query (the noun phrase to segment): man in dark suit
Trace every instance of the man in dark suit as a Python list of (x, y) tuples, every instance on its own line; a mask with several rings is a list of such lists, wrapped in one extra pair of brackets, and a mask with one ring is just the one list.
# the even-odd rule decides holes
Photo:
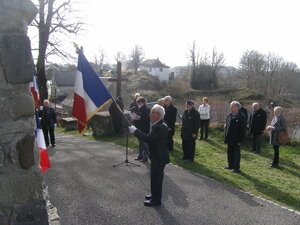
[(244, 103), (240, 101), (241, 102), (239, 102), (241, 106), (240, 109), (240, 113), (241, 111), (244, 115), (246, 119), (246, 123), (248, 120), (248, 112), (246, 108), (244, 108)]
[(150, 117), (152, 125), (150, 134), (148, 134), (141, 131), (134, 126), (130, 126), (129, 129), (132, 134), (133, 132), (135, 136), (144, 141), (147, 141), (149, 145), (149, 150), (151, 163), (150, 167), (151, 189), (151, 195), (147, 195), (144, 197), (148, 200), (143, 202), (145, 206), (156, 206), (161, 204), (162, 190), (162, 185), (165, 165), (170, 162), (168, 153), (167, 148), (167, 144), (168, 128), (163, 119), (165, 111), (163, 107), (156, 104), (151, 110)]
[(260, 107), (259, 103), (256, 103), (256, 102), (252, 104), (253, 112), (251, 113), (249, 122), (250, 132), (252, 135), (252, 151), (256, 153), (259, 153), (261, 148), (261, 136), (263, 133), (265, 129), (267, 121), (267, 114), (265, 110)]
[(199, 113), (194, 107), (194, 102), (190, 100), (189, 100), (187, 101), (186, 102), (186, 109), (183, 114), (182, 117), (182, 121), (181, 134), (182, 142), (183, 156), (180, 158), (186, 160), (190, 160), (192, 163), (194, 160), (196, 140), (200, 124), (200, 117)]
[(55, 147), (55, 140), (54, 129), (56, 125), (56, 115), (55, 110), (51, 107), (49, 106), (49, 102), (48, 100), (44, 100), (43, 105), (39, 111), (39, 116), (41, 117), (41, 121), (42, 127), (43, 132), (46, 146), (48, 147), (49, 145), (49, 134), (50, 136), (50, 141), (52, 146)]
[(168, 126), (168, 141), (167, 143), (168, 151), (171, 152), (173, 151), (173, 137), (175, 133), (175, 125), (177, 114), (177, 108), (172, 104), (172, 100), (171, 96), (165, 96), (164, 101), (165, 114), (164, 119), (166, 123)]
[(231, 113), (227, 116), (225, 128), (225, 142), (228, 146), (227, 150), (228, 162), (228, 166), (225, 167), (225, 169), (231, 169), (231, 172), (238, 173), (240, 168), (240, 149), (244, 139), (247, 125), (245, 116), (240, 110), (240, 103), (236, 101), (232, 101), (230, 105), (230, 109)]
[[(150, 130), (150, 117), (149, 112), (151, 111), (147, 108), (146, 103), (146, 99), (143, 97), (138, 97), (136, 101), (137, 105), (135, 108), (134, 112), (136, 113), (136, 117), (133, 120), (133, 125), (137, 127), (138, 129), (144, 133), (148, 134)], [(148, 158), (148, 143), (138, 138), (139, 142), (139, 153), (138, 157), (135, 158), (135, 160), (139, 160), (142, 162), (146, 162)]]

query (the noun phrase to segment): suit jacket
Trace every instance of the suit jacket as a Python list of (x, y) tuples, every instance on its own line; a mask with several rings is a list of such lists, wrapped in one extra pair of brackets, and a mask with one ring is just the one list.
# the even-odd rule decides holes
[(175, 131), (175, 125), (177, 114), (177, 109), (172, 103), (168, 106), (163, 107), (165, 108), (165, 114), (164, 119), (167, 125), (171, 130), (172, 128), (172, 135), (174, 135)]
[(150, 111), (145, 104), (141, 108), (137, 107), (135, 109), (135, 113), (140, 116), (140, 119), (138, 120), (134, 120), (133, 125), (137, 128), (144, 133), (149, 133), (150, 129)]
[(189, 113), (188, 110), (185, 110), (182, 116), (182, 123), (181, 134), (181, 138), (184, 140), (190, 140), (197, 139), (192, 137), (192, 134), (198, 134), (198, 132), (200, 124), (200, 116), (197, 110), (194, 109), (196, 108), (192, 108)]
[(161, 165), (163, 166), (170, 162), (167, 147), (168, 128), (167, 126), (163, 120), (161, 120), (151, 127), (151, 131), (148, 135), (144, 133), (138, 129), (134, 132), (134, 135), (140, 139), (144, 141), (148, 142), (149, 148), (149, 157), (152, 163)]
[(46, 108), (44, 106), (42, 110), (39, 110), (39, 115), (41, 118), (41, 123), (43, 128), (53, 128), (55, 123), (57, 122), (56, 115), (56, 114), (55, 110), (51, 107)]
[(259, 110), (255, 111), (252, 112), (250, 116), (250, 122), (249, 120), (250, 129), (250, 133), (255, 134), (261, 135), (265, 129), (267, 120), (267, 116), (266, 111), (261, 108)]
[(240, 113), (241, 111), (244, 115), (246, 119), (246, 123), (248, 119), (248, 112), (246, 108), (242, 107), (240, 109)]
[(278, 143), (278, 135), (280, 131), (283, 131), (287, 129), (286, 125), (286, 121), (282, 114), (281, 113), (278, 117), (274, 117), (271, 122), (271, 126), (274, 126), (275, 128), (275, 129), (271, 131), (270, 140), (270, 144), (272, 145), (279, 146), (283, 144)]
[(233, 113), (232, 113), (228, 115), (226, 120), (225, 135), (225, 143), (232, 145), (237, 145), (238, 143), (242, 144), (245, 136), (247, 123), (246, 124), (246, 119), (243, 113), (239, 111), (239, 112), (234, 115)]

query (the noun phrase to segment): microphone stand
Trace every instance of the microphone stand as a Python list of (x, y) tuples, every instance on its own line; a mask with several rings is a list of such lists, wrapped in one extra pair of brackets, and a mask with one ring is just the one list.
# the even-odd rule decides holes
[[(124, 161), (113, 165), (113, 167), (117, 167), (122, 165), (125, 164), (128, 166), (129, 165), (137, 166), (140, 167), (140, 165), (130, 162), (129, 163), (128, 156), (128, 127), (126, 130), (126, 144), (125, 159)], [(113, 98), (113, 100), (119, 110), (122, 114), (129, 125), (131, 125), (131, 124), (124, 114), (120, 107), (119, 106), (115, 101)]]

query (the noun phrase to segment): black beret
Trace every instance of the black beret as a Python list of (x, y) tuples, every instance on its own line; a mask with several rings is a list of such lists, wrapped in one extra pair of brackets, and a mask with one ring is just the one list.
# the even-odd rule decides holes
[(191, 106), (194, 106), (194, 102), (191, 100), (187, 100), (186, 103), (187, 104)]

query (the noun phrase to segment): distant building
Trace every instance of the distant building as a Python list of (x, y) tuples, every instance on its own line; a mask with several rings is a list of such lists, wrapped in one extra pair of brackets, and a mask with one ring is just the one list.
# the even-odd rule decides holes
[(74, 88), (76, 71), (69, 71), (63, 72), (57, 71), (53, 71), (52, 83), (51, 90), (51, 94), (52, 98), (57, 98), (64, 97), (73, 92)]
[(143, 62), (140, 66), (139, 70), (142, 71), (146, 71), (150, 74), (159, 78), (160, 81), (165, 81), (169, 82), (169, 80), (170, 72), (169, 67), (164, 64), (157, 58), (158, 59), (148, 59)]

